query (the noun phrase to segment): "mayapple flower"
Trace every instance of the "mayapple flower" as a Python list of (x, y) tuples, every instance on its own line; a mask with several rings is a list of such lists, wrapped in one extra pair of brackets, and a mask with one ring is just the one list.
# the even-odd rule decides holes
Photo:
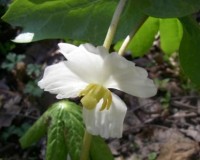
[(88, 132), (94, 135), (99, 135), (105, 138), (120, 138), (122, 135), (123, 127), (123, 123), (127, 109), (125, 103), (115, 94), (108, 89), (111, 88), (123, 91), (131, 95), (143, 98), (151, 97), (156, 94), (157, 90), (152, 80), (146, 77), (148, 76), (146, 70), (140, 67), (136, 67), (134, 63), (129, 61), (115, 53), (109, 53), (103, 46), (95, 47), (90, 44), (83, 44), (78, 47), (67, 43), (58, 43), (61, 52), (67, 60), (47, 67), (44, 72), (44, 76), (38, 83), (39, 86), (46, 91), (56, 94), (58, 99), (80, 96), (83, 107), (83, 119)]

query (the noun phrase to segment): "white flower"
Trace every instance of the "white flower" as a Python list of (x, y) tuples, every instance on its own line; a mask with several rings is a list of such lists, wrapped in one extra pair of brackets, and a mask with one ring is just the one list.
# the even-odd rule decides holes
[(84, 96), (81, 100), (83, 107), (83, 119), (85, 123), (87, 131), (94, 135), (99, 135), (105, 138), (112, 137), (117, 137), (118, 138), (122, 136), (124, 118), (127, 110), (125, 103), (116, 95), (108, 90), (108, 88), (114, 88), (135, 96), (145, 98), (155, 95), (157, 90), (152, 80), (147, 77), (147, 72), (143, 68), (137, 67), (131, 62), (120, 56), (116, 53), (109, 54), (107, 50), (103, 47), (95, 47), (90, 44), (84, 44), (77, 47), (73, 45), (64, 43), (59, 43), (60, 52), (67, 58), (67, 60), (53, 65), (46, 68), (42, 79), (38, 83), (39, 86), (46, 91), (56, 94), (58, 99), (81, 96)]

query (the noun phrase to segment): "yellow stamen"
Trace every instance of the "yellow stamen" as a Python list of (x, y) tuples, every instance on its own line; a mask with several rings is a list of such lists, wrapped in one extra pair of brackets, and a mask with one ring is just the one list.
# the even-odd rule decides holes
[(83, 96), (83, 99), (82, 97), (81, 102), (85, 108), (86, 107), (88, 109), (94, 109), (100, 100), (103, 99), (103, 102), (101, 107), (100, 110), (101, 111), (105, 109), (109, 109), (111, 105), (112, 101), (112, 96), (110, 91), (106, 88), (100, 85), (96, 84), (89, 84), (85, 89), (80, 92), (79, 96)]

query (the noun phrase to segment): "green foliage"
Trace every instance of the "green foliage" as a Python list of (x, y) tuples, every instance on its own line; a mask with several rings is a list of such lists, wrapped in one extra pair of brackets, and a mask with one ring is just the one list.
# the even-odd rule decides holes
[(145, 13), (150, 16), (152, 16), (162, 18), (163, 18), (182, 17), (196, 12), (200, 10), (200, 1), (198, 0), (137, 0), (140, 1), (144, 14)]
[(47, 116), (46, 113), (36, 121), (29, 129), (20, 139), (20, 141), (22, 148), (26, 148), (30, 146), (34, 143), (36, 142), (46, 134), (46, 132), (48, 125), (50, 121)]
[[(82, 117), (81, 107), (72, 102), (66, 101), (68, 100), (63, 100), (52, 105), (34, 124), (25, 134), (20, 140), (20, 142), (23, 148), (26, 148), (30, 146), (41, 138), (47, 134), (47, 143), (46, 160), (55, 160), (53, 159), (66, 160), (66, 156), (70, 156), (72, 160), (80, 160), (80, 151), (81, 151), (84, 132), (84, 127)], [(95, 136), (93, 136), (90, 152), (90, 160), (98, 160), (102, 159), (109, 160), (113, 160), (112, 154), (111, 154), (110, 150), (102, 138)]]
[(7, 141), (8, 138), (12, 135), (18, 135), (16, 136), (21, 137), (26, 131), (30, 126), (30, 124), (26, 123), (24, 123), (20, 126), (18, 126), (12, 125), (4, 130), (5, 131), (1, 132), (1, 137), (0, 135), (1, 139), (4, 139), (2, 140)]
[(174, 52), (177, 51), (178, 51), (182, 37), (183, 33), (182, 26), (179, 20), (175, 18), (171, 18), (167, 19), (160, 19), (160, 26), (159, 30), (160, 34), (161, 48), (165, 53), (169, 55)]
[[(33, 41), (50, 38), (69, 38), (73, 39), (89, 41), (95, 44), (102, 44), (106, 34), (112, 16), (118, 2), (117, 0), (108, 1), (106, 0), (87, 0), (83, 1), (77, 0), (70, 1), (72, 0), (62, 1), (57, 0), (51, 1), (43, 1), (32, 3), (32, 0), (15, 0), (7, 12), (3, 17), (4, 20), (10, 23), (15, 26), (23, 26), (23, 33), (27, 32), (34, 33)], [(145, 6), (149, 3), (144, 0), (144, 4), (137, 0), (128, 1), (119, 24), (118, 31), (116, 35), (116, 40), (124, 38), (131, 30), (135, 30), (140, 22), (144, 19), (145, 15), (141, 11), (142, 8), (149, 9)], [(173, 2), (172, 4), (168, 4), (169, 8), (174, 6)], [(173, 11), (174, 17), (177, 16)], [(153, 8), (153, 10), (158, 10), (157, 8)], [(187, 9), (185, 12), (189, 11)]]
[(151, 152), (148, 156), (148, 160), (156, 160), (157, 154), (156, 152)]
[(200, 86), (200, 76), (199, 72), (200, 64), (199, 62), (200, 58), (200, 53), (199, 55), (200, 47), (199, 43), (200, 41), (200, 27), (192, 18), (188, 17), (183, 17), (185, 18), (181, 18), (180, 20), (183, 26), (183, 37), (181, 43), (179, 52), (180, 62), (182, 68), (184, 72), (196, 85)]
[(47, 133), (48, 140), (47, 141), (47, 146), (46, 159), (49, 160), (53, 159), (66, 160), (68, 153), (73, 160), (77, 160), (79, 159), (80, 151), (82, 144), (82, 139), (84, 131), (84, 127), (83, 126), (81, 110), (79, 106), (78, 106), (74, 103), (67, 101), (60, 101), (60, 102), (53, 104), (36, 122), (26, 133), (20, 140), (20, 142), (23, 148), (25, 148), (29, 146), (37, 141)]
[[(89, 41), (95, 44), (102, 44), (106, 34), (109, 25), (113, 14), (119, 0), (106, 1), (108, 0), (86, 0), (82, 1), (78, 0), (67, 0), (64, 2), (59, 0), (49, 1), (42, 1), (34, 3), (30, 0), (15, 0), (12, 4), (2, 19), (15, 26), (19, 26), (23, 27), (23, 32), (27, 32), (34, 33), (33, 41), (44, 39), (55, 38), (69, 38), (73, 39)], [(144, 14), (140, 13), (140, 9), (138, 6), (138, 1), (133, 0), (128, 2), (126, 6), (127, 6), (121, 19), (119, 25), (116, 40), (121, 39), (127, 35), (130, 30), (138, 27), (138, 22), (142, 21), (144, 17)]]
[[(157, 34), (159, 26), (159, 19), (151, 17), (149, 17), (144, 23), (142, 26), (138, 31), (131, 41), (126, 50), (130, 50), (131, 51), (133, 56), (135, 57), (142, 56), (149, 50), (152, 45), (155, 38), (156, 33)], [(122, 43), (122, 41), (121, 41), (115, 45), (115, 50), (119, 50), (120, 47)]]
[(1, 68), (5, 69), (9, 71), (13, 70), (18, 62), (21, 62), (25, 57), (25, 55), (17, 55), (14, 53), (9, 53), (6, 57), (6, 61), (2, 63)]
[[(133, 56), (136, 57), (140, 57), (146, 54), (152, 46), (153, 43), (155, 39), (156, 34), (160, 32), (160, 36), (161, 48), (167, 55), (170, 55), (176, 51), (178, 51), (183, 33), (181, 24), (177, 18), (168, 18), (164, 19), (149, 17), (140, 28), (130, 42), (126, 50), (127, 50), (131, 51)], [(120, 47), (122, 43), (122, 40), (115, 45), (115, 50), (119, 50)]]
[(40, 97), (43, 92), (43, 90), (39, 88), (37, 84), (37, 80), (32, 80), (30, 81), (26, 84), (24, 89), (24, 93), (29, 94), (36, 97)]
[(160, 99), (161, 104), (163, 108), (163, 109), (167, 110), (169, 107), (171, 99), (171, 94), (168, 90), (165, 95)]
[[(44, 39), (57, 38), (67, 38), (88, 41), (95, 44), (102, 44), (106, 34), (109, 25), (113, 14), (119, 0), (67, 0), (63, 1), (57, 0), (52, 1), (44, 0), (40, 1), (36, 0), (15, 0), (11, 5), (6, 13), (2, 18), (7, 22), (15, 26), (20, 26), (23, 28), (23, 32), (29, 32), (34, 33), (33, 41)], [(138, 24), (136, 23), (144, 16), (138, 13), (137, 1), (128, 1), (127, 6), (122, 17), (120, 21), (119, 30), (121, 31), (115, 36), (119, 38), (118, 39), (126, 36), (133, 26)]]
[[(6, 43), (0, 43), (0, 51), (1, 55), (7, 55), (9, 51), (10, 51), (15, 48), (15, 44), (11, 43), (13, 42), (8, 42)], [(3, 36), (1, 32), (0, 30), (0, 36)]]
[(37, 77), (40, 75), (41, 71), (41, 65), (35, 64), (28, 64), (26, 69), (26, 73), (30, 76)]
[[(119, 0), (72, 0), (61, 1), (59, 0), (50, 1), (44, 0), (40, 1), (36, 0), (15, 0), (9, 8), (5, 15), (1, 18), (7, 22), (15, 26), (21, 26), (23, 29), (23, 33), (27, 32), (34, 33), (33, 41), (44, 39), (55, 38), (69, 38), (73, 39), (89, 41), (95, 44), (102, 44), (104, 39), (113, 14)], [(116, 35), (116, 40), (122, 39), (132, 30), (138, 27), (138, 22), (141, 22), (144, 17), (143, 12), (148, 15), (158, 17), (179, 17), (183, 16), (188, 15), (197, 11), (200, 9), (200, 0), (173, 0), (175, 1), (167, 0), (132, 0), (127, 2), (126, 8), (123, 14), (119, 24), (118, 31)]]
[(91, 147), (90, 154), (91, 160), (114, 160), (113, 155), (112, 157), (112, 153), (111, 153), (109, 148), (105, 142), (102, 138), (97, 136), (93, 136)]
[(26, 70), (27, 75), (30, 76), (31, 80), (29, 80), (28, 84), (27, 82), (24, 89), (24, 93), (29, 94), (36, 97), (40, 97), (42, 95), (43, 91), (43, 90), (39, 88), (37, 84), (38, 80), (37, 78), (38, 78), (41, 72), (41, 65), (35, 64), (28, 64)]

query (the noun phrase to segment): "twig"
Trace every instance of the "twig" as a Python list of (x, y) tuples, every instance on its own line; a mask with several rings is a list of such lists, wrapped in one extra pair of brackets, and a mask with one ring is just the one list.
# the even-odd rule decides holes
[(31, 116), (22, 114), (8, 113), (0, 113), (0, 115), (4, 115), (13, 116), (17, 116), (24, 117), (36, 120), (39, 118), (37, 117)]
[(170, 103), (176, 107), (183, 109), (188, 109), (192, 111), (197, 112), (197, 107), (187, 104), (183, 103), (179, 101), (173, 101)]

